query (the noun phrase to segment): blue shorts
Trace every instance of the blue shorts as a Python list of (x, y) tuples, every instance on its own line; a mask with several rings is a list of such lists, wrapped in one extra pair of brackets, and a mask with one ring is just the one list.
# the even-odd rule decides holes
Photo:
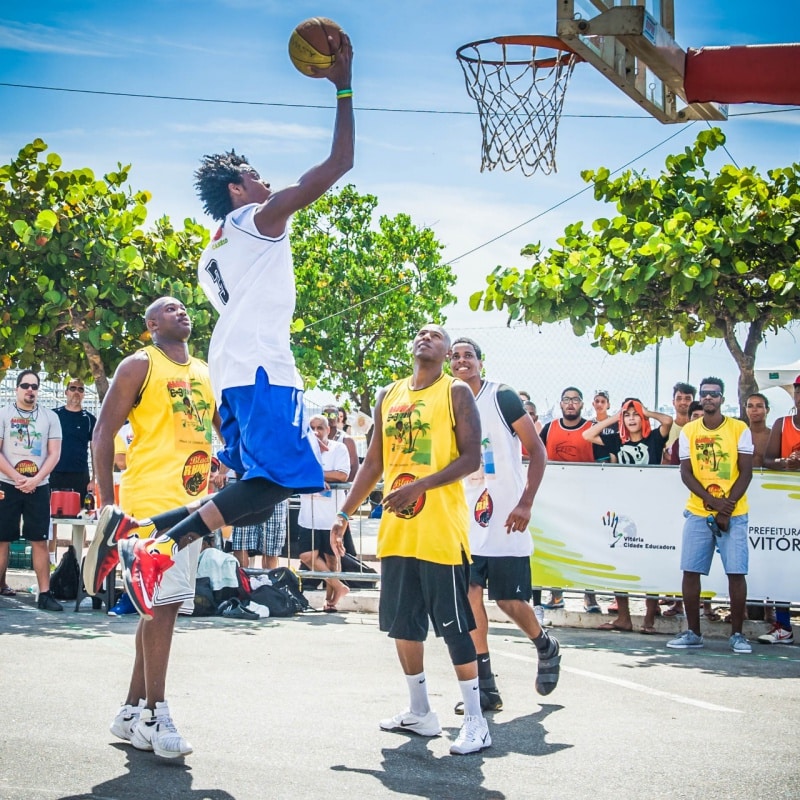
[(242, 480), (260, 477), (265, 478), (277, 485), (303, 493), (319, 492), (325, 488), (322, 467), (308, 438), (309, 430), (304, 420), (302, 390), (285, 386), (271, 386), (265, 369), (258, 368), (255, 384), (223, 389), (220, 407), (221, 431), (226, 447), (218, 454), (221, 461), (236, 472)]
[(683, 533), (680, 569), (685, 572), (693, 572), (708, 576), (715, 549), (720, 553), (725, 573), (747, 575), (749, 555), (747, 535), (748, 527), (748, 514), (736, 515), (730, 519), (729, 530), (716, 537), (708, 527), (705, 516), (698, 516), (684, 510), (685, 523)]

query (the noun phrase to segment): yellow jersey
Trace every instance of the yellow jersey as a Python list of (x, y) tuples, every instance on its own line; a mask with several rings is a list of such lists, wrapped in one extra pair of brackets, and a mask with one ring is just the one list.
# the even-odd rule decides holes
[[(399, 380), (389, 386), (382, 403), (384, 481), (386, 494), (393, 489), (440, 471), (459, 456), (454, 429), (455, 421), (452, 403), (451, 388), (455, 379), (443, 374), (429, 387), (419, 390), (412, 389), (410, 379)], [(379, 557), (395, 556), (410, 557), (441, 564), (461, 564), (465, 553), (469, 558), (469, 519), (463, 484), (460, 480), (425, 492), (414, 505), (399, 515), (387, 512), (382, 516), (378, 536), (377, 553)]]
[(208, 493), (211, 460), (212, 428), (215, 406), (207, 364), (193, 357), (183, 364), (173, 361), (154, 345), (143, 348), (149, 359), (149, 368), (138, 399), (128, 418), (134, 433), (127, 452), (127, 468), (121, 475), (120, 504), (126, 512), (138, 518), (142, 518), (189, 503)]

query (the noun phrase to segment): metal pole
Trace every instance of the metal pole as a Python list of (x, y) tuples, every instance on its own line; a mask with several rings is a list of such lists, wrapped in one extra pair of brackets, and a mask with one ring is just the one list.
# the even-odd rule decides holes
[(659, 383), (660, 361), (660, 341), (656, 342), (655, 363), (655, 374), (654, 383), (655, 387), (654, 402), (653, 408), (657, 411), (659, 410)]

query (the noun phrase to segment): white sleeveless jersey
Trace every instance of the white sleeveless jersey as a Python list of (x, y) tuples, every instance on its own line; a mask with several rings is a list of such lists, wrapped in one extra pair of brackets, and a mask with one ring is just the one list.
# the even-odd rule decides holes
[(257, 230), (254, 217), (258, 204), (248, 204), (229, 213), (200, 258), (198, 270), (199, 282), (210, 301), (220, 315), (211, 338), (208, 361), (213, 389), (218, 405), (226, 388), (254, 385), (256, 371), (260, 366), (266, 370), (270, 385), (301, 388), (290, 346), (289, 330), (295, 307), (295, 281), (288, 232), (277, 238), (266, 237)]
[(520, 440), (507, 423), (499, 407), (497, 395), (500, 383), (485, 381), (476, 397), (482, 428), (481, 468), (463, 480), (470, 516), (470, 548), (473, 555), (492, 557), (513, 556), (529, 556), (532, 552), (532, 538), (528, 530), (508, 533), (504, 524), (509, 514), (519, 501), (525, 486), (525, 474), (522, 462)]

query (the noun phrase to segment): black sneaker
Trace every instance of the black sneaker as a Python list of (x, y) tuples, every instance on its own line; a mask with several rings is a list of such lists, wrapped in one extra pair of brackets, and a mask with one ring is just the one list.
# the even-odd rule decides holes
[[(503, 702), (501, 697), (497, 688), (489, 688), (491, 689), (480, 688), (480, 701), (482, 711), (500, 711), (503, 707)], [(458, 715), (464, 715), (464, 703), (461, 701), (455, 705), (454, 712)]]
[(221, 607), (220, 615), (226, 617), (256, 621), (260, 619), (259, 615), (245, 608), (237, 598), (231, 598), (225, 601)]
[(63, 606), (55, 599), (50, 591), (45, 592), (41, 592), (38, 597), (37, 606), (39, 610), (54, 611), (63, 611)]

